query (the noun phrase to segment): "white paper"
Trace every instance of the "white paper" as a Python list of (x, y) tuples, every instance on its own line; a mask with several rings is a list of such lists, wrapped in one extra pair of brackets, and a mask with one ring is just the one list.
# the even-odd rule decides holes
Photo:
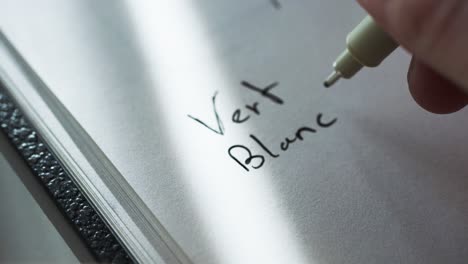
[[(279, 5), (266, 0), (218, 1), (83, 1), (69, 2), (54, 0), (32, 2), (3, 0), (5, 8), (0, 11), (2, 29), (46, 83), (91, 137), (161, 224), (190, 260), (196, 263), (460, 263), (468, 257), (466, 224), (468, 205), (466, 153), (466, 110), (450, 116), (434, 116), (419, 108), (410, 97), (405, 80), (409, 56), (401, 49), (376, 70), (365, 70), (352, 80), (342, 82), (331, 90), (325, 90), (321, 83), (331, 70), (331, 63), (345, 46), (345, 36), (365, 15), (354, 1), (322, 0), (279, 1)], [(239, 144), (265, 159), (263, 165), (255, 170), (264, 160), (257, 158), (244, 168), (229, 155), (228, 149)], [(243, 81), (262, 89), (277, 82), (267, 97), (244, 86)], [(281, 142), (295, 137), (298, 130), (305, 127), (299, 137), (286, 151), (281, 150)], [(237, 147), (230, 153), (244, 164), (247, 157), (245, 149)], [(237, 124), (231, 120), (237, 109), (241, 109), (237, 119), (249, 118), (245, 123)], [(215, 109), (223, 125), (222, 133), (216, 118), (212, 98), (216, 94)], [(329, 128), (316, 124), (319, 113), (324, 124), (336, 120)], [(193, 120), (189, 115), (204, 121), (210, 129)], [(263, 149), (251, 135), (263, 144)]]

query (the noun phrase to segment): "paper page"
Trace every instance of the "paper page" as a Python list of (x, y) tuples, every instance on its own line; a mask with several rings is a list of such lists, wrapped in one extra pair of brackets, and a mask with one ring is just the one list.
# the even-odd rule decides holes
[(329, 91), (322, 87), (323, 79), (330, 73), (332, 60), (345, 48), (345, 36), (366, 15), (354, 1), (325, 0), (153, 1), (4, 1), (0, 20), (2, 29), (45, 82), (92, 138), (185, 254), (195, 263), (459, 263), (468, 257), (466, 223), (468, 212), (466, 132), (468, 128), (466, 110), (450, 116), (434, 116), (419, 108), (410, 97), (405, 80), (409, 56), (401, 49), (377, 69), (363, 71), (352, 80), (344, 81)]

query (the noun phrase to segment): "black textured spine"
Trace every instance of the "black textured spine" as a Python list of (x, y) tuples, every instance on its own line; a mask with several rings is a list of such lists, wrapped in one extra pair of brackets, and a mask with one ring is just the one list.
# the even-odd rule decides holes
[(112, 263), (131, 263), (133, 262), (125, 250), (84, 196), (72, 180), (54, 155), (48, 148), (40, 137), (8, 94), (5, 88), (0, 82), (0, 129), (7, 137), (31, 169), (33, 174), (38, 177), (54, 200), (59, 208), (72, 224), (81, 237), (99, 262)]

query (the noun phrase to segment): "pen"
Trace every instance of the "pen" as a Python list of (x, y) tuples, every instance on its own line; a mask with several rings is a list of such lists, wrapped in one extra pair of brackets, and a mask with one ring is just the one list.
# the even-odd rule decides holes
[(347, 37), (347, 48), (336, 60), (333, 65), (334, 69), (333, 73), (328, 77), (324, 83), (324, 87), (330, 87), (342, 78), (349, 79), (353, 77), (357, 73), (365, 66), (370, 67), (376, 67), (399, 46), (392, 38), (377, 25), (371, 16), (367, 16)]

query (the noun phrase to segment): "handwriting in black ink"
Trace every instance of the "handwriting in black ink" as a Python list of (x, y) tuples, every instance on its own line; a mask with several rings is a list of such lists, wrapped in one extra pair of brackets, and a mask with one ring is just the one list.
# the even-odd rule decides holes
[[(257, 169), (261, 168), (264, 164), (265, 160), (264, 156), (260, 155), (252, 155), (252, 153), (247, 147), (240, 145), (237, 145), (230, 147), (228, 151), (229, 156), (248, 172), (250, 168), (246, 167), (251, 164), (253, 160), (259, 160), (259, 162), (257, 166), (256, 166), (252, 164), (252, 168)], [(248, 155), (247, 160), (246, 158), (244, 162), (242, 162), (232, 153), (236, 149), (241, 149), (245, 151)]]
[(323, 128), (327, 128), (333, 125), (337, 122), (337, 119), (336, 118), (331, 120), (332, 121), (326, 122), (322, 121), (323, 115), (323, 114), (319, 113), (321, 114), (317, 115), (316, 121), (319, 126)]
[(241, 113), (242, 114), (240, 109), (239, 109), (235, 110), (235, 111), (232, 116), (232, 120), (235, 124), (236, 123), (240, 124), (245, 122), (249, 120), (250, 118), (250, 116), (249, 115), (243, 118), (241, 117)]
[[(239, 108), (234, 111), (231, 117), (232, 122), (237, 124), (241, 124), (247, 122), (251, 117), (251, 113), (257, 116), (261, 116), (260, 106), (259, 108), (260, 102), (254, 102), (246, 105), (244, 111)], [(261, 95), (261, 97), (280, 105), (284, 104), (284, 101), (278, 95), (273, 94), (271, 90), (279, 85), (278, 81), (263, 88), (258, 87), (246, 81), (242, 81), (241, 84), (245, 87), (252, 91), (256, 92)], [(211, 131), (219, 135), (225, 135), (225, 129), (222, 121), (217, 111), (216, 104), (216, 98), (219, 92), (215, 92), (215, 93), (212, 99), (213, 109), (216, 119), (218, 127), (219, 128), (215, 129), (209, 126), (204, 122), (201, 119), (193, 117), (191, 114), (187, 116), (192, 119), (207, 128)], [(246, 114), (243, 112), (250, 113), (250, 114)]]
[(309, 127), (301, 127), (296, 133), (296, 134), (295, 138), (291, 139), (287, 138), (286, 137), (284, 142), (281, 142), (280, 146), (281, 150), (285, 151), (289, 149), (290, 144), (295, 143), (297, 139), (301, 141), (305, 139), (304, 138), (302, 134), (305, 132), (315, 133), (318, 131), (314, 129)]
[(254, 135), (250, 135), (250, 136), (264, 151), (272, 157), (274, 158), (278, 158), (280, 156), (279, 154), (275, 154), (267, 147)]
[[(324, 114), (320, 113), (316, 115), (315, 126), (303, 126), (296, 130), (294, 135), (290, 137), (286, 137), (279, 143), (277, 147), (273, 146), (269, 146), (262, 141), (258, 136), (252, 134), (248, 135), (255, 145), (260, 148), (263, 154), (254, 153), (250, 147), (238, 144), (231, 146), (228, 150), (229, 157), (245, 170), (248, 172), (253, 169), (256, 170), (261, 168), (265, 163), (268, 158), (278, 159), (284, 152), (289, 151), (291, 147), (301, 141), (304, 141), (307, 135), (312, 135), (332, 126), (337, 122), (338, 118), (330, 119), (324, 118)], [(267, 101), (276, 105), (284, 105), (284, 100), (271, 91), (276, 87), (280, 84), (276, 82), (262, 88), (245, 81), (240, 84), (249, 90), (259, 94), (263, 98)], [(251, 116), (261, 116), (262, 112), (260, 109), (260, 102), (254, 102), (250, 104), (246, 104), (242, 110), (239, 108), (234, 111), (231, 118), (232, 122), (236, 124), (241, 124), (251, 120)], [(216, 90), (212, 98), (212, 103), (213, 111), (217, 124), (217, 128), (213, 128), (198, 118), (188, 115), (188, 117), (217, 134), (223, 136), (226, 132), (221, 118), (218, 113), (216, 105), (216, 100), (218, 93)]]
[[(235, 161), (243, 168), (247, 171), (250, 171), (247, 166), (250, 164), (253, 159), (258, 159), (263, 161), (256, 166), (252, 166), (252, 168), (257, 169), (261, 168), (266, 160), (266, 156), (258, 154), (253, 154), (251, 150), (247, 147), (242, 145), (235, 145), (228, 150), (229, 156)], [(280, 150), (284, 152), (288, 151), (292, 144), (305, 140), (305, 134), (314, 134), (318, 133), (318, 130), (311, 127), (305, 126), (298, 129), (297, 130), (293, 138), (286, 137), (279, 145)], [(280, 154), (276, 154), (273, 150), (264, 143), (255, 135), (251, 134), (250, 137), (263, 151), (271, 157), (275, 159), (281, 156)], [(332, 126), (339, 120), (335, 118), (330, 121), (326, 122), (323, 121), (323, 114), (319, 113), (316, 118), (316, 125), (321, 128), (328, 128)], [(245, 162), (241, 162), (237, 157), (237, 156), (231, 151), (235, 149), (242, 149), (249, 155)]]
[[(272, 93), (271, 94), (271, 90), (280, 84), (277, 82), (273, 83), (264, 88), (260, 88), (246, 81), (241, 81), (241, 85), (251, 90), (259, 93), (263, 97), (274, 102), (274, 103), (282, 105), (284, 102), (280, 97)], [(245, 122), (249, 120), (251, 116), (247, 115), (244, 116), (241, 109), (236, 109), (232, 116), (232, 121), (235, 123), (240, 124)], [(259, 102), (255, 102), (250, 105), (248, 104), (244, 107), (250, 112), (260, 117), (261, 113), (259, 107)]]
[(204, 122), (199, 119), (194, 117), (190, 115), (187, 116), (210, 130), (220, 135), (224, 135), (224, 126), (222, 121), (221, 118), (220, 118), (216, 108), (216, 98), (218, 94), (218, 92), (216, 91), (212, 98), (212, 102), (214, 114), (217, 122), (218, 127), (217, 129), (219, 130), (214, 129), (209, 126)]
[(245, 87), (251, 90), (258, 92), (263, 96), (278, 104), (282, 105), (284, 102), (281, 98), (271, 93), (271, 90), (279, 85), (278, 81), (272, 84), (271, 84), (264, 88), (260, 88), (253, 85), (248, 82), (244, 81), (242, 81), (241, 84)]

